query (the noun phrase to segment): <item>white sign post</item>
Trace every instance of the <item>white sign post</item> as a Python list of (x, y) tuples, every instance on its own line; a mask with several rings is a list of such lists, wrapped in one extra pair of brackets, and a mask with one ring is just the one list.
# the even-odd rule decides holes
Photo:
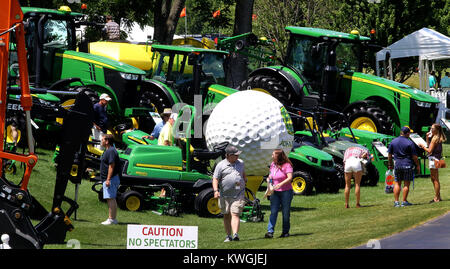
[(198, 226), (166, 226), (144, 225), (127, 225), (127, 249), (198, 249)]
[(424, 145), (426, 146), (427, 144), (425, 140), (419, 135), (416, 133), (411, 133), (410, 136), (411, 139), (417, 146)]

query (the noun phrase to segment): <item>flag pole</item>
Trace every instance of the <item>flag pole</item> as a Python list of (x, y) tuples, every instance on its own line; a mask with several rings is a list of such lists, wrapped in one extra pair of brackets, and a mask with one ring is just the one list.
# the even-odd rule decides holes
[(185, 39), (187, 39), (187, 17), (187, 13), (185, 13), (186, 15), (184, 16), (185, 20)]

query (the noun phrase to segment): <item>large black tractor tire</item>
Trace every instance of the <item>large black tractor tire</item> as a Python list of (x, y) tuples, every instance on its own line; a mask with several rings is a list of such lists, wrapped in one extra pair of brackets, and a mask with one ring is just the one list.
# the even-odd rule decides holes
[(312, 193), (314, 184), (312, 176), (308, 172), (302, 171), (295, 171), (293, 174), (292, 184), (294, 193), (296, 195), (311, 195)]
[(288, 86), (284, 84), (276, 78), (262, 75), (256, 75), (258, 76), (251, 77), (242, 82), (237, 89), (241, 91), (255, 89), (260, 89), (264, 92), (268, 93), (279, 101), (285, 106), (291, 106), (293, 107), (298, 105), (301, 101)]
[(103, 198), (103, 187), (101, 187), (98, 193), (98, 200), (101, 202), (106, 202), (106, 199)]
[(156, 91), (148, 90), (144, 90), (146, 91), (143, 91), (139, 98), (138, 103), (139, 101), (139, 106), (143, 107), (152, 108), (159, 114), (163, 112), (164, 108), (172, 108), (172, 104), (170, 103), (168, 99), (163, 93)]
[(339, 180), (339, 188), (345, 188), (345, 178), (344, 165), (340, 163), (335, 162), (335, 168), (337, 172), (337, 177)]
[(125, 210), (132, 211), (138, 211), (142, 209), (143, 207), (144, 200), (143, 199), (143, 195), (140, 193), (136, 191), (131, 190), (127, 190), (118, 197), (118, 203), (120, 208)]
[[(65, 91), (74, 92), (81, 92), (84, 90), (86, 94), (89, 98), (91, 101), (93, 105), (99, 102), (99, 94), (95, 91), (89, 88), (83, 86), (81, 87), (70, 88)], [(61, 105), (64, 109), (68, 110), (71, 109), (75, 102), (76, 96), (68, 95), (58, 95), (61, 101)]]
[(328, 183), (327, 190), (330, 193), (334, 193), (332, 194), (338, 193), (341, 185), (341, 183), (340, 178), (339, 180), (335, 180)]
[(195, 211), (197, 212), (198, 216), (203, 217), (217, 217), (222, 216), (220, 206), (219, 208), (219, 203), (217, 198), (214, 198), (214, 192), (213, 188), (208, 188), (201, 191), (200, 192), (195, 199), (194, 202)]
[[(155, 91), (151, 90), (145, 90), (141, 93), (137, 102), (139, 106), (148, 108), (152, 109), (155, 113), (161, 114), (164, 110), (164, 108), (172, 108), (172, 104), (171, 104), (166, 96), (161, 92)], [(149, 133), (153, 131), (154, 125), (154, 121), (149, 117), (139, 117), (138, 121), (139, 123), (139, 129)]]
[(382, 109), (376, 106), (369, 104), (361, 104), (354, 107), (349, 111), (346, 114), (352, 128), (366, 130), (384, 134), (393, 135), (393, 121), (391, 117)]
[(363, 175), (361, 182), (361, 185), (366, 186), (375, 186), (378, 184), (379, 178), (379, 172), (375, 165), (371, 163), (368, 163), (366, 167), (367, 171), (366, 175)]

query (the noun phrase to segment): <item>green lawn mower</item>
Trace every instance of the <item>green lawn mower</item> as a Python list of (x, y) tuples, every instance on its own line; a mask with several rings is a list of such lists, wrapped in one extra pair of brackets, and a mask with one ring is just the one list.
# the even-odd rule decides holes
[(316, 193), (328, 191), (332, 193), (337, 193), (339, 190), (339, 181), (336, 175), (337, 172), (334, 164), (333, 157), (329, 154), (310, 145), (304, 143), (294, 136), (294, 145), (292, 150), (289, 154), (288, 157), (292, 163), (294, 171), (292, 184), (293, 186), (294, 194), (299, 195), (311, 195), (315, 189)]
[[(345, 187), (344, 168), (343, 161), (345, 150), (351, 147), (360, 147), (366, 149), (372, 154), (372, 151), (356, 142), (356, 139), (351, 128), (347, 128), (349, 136), (340, 138), (335, 130), (327, 130), (326, 132), (317, 120), (328, 114), (343, 114), (338, 112), (321, 107), (317, 107), (315, 111), (306, 110), (297, 108), (298, 113), (302, 115), (305, 123), (305, 129), (295, 133), (296, 137), (303, 143), (310, 145), (330, 154), (333, 158), (341, 188)], [(370, 161), (364, 164), (364, 172), (361, 184), (363, 185), (376, 186), (379, 180), (379, 173), (377, 167)], [(344, 117), (341, 121), (346, 122), (345, 115), (340, 115)]]
[[(193, 137), (193, 126), (196, 113), (195, 107), (187, 105), (181, 109), (173, 127), (178, 146), (167, 146), (134, 144), (119, 152), (122, 170), (120, 177), (121, 181), (118, 193), (118, 203), (121, 208), (133, 211), (144, 209), (152, 209), (159, 214), (178, 215), (182, 212), (190, 212), (195, 211), (199, 216), (208, 217), (221, 216), (221, 211), (218, 205), (218, 201), (214, 196), (212, 185), (213, 161), (224, 158), (227, 142), (217, 145), (213, 150), (199, 149), (192, 148), (191, 137)], [(256, 190), (247, 189), (247, 204), (243, 214), (243, 219), (249, 221), (263, 221), (263, 216), (259, 202), (255, 195)], [(99, 196), (102, 200), (101, 182), (96, 182), (92, 188)]]
[[(335, 167), (333, 156), (326, 152), (310, 144), (304, 142), (299, 136), (295, 135), (292, 151), (287, 155), (293, 165), (293, 179), (292, 184), (295, 195), (312, 195), (314, 188), (317, 192), (315, 193), (328, 191), (332, 193), (337, 193), (339, 190), (339, 181)], [(294, 113), (289, 113), (292, 118), (304, 118), (301, 116)]]

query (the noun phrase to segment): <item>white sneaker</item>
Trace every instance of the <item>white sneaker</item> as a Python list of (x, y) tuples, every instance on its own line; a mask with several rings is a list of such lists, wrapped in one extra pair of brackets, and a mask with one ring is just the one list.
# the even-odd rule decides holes
[(118, 224), (118, 221), (115, 219), (109, 219), (108, 217), (108, 219), (100, 224), (105, 225)]

